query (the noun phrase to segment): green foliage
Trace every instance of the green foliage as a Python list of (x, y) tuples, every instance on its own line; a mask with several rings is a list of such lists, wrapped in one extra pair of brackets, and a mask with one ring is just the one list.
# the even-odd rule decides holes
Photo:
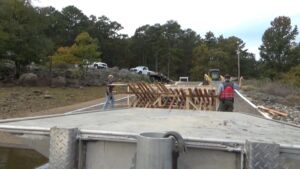
[(8, 59), (14, 61), (16, 65), (17, 75), (18, 76), (20, 72), (22, 67), (32, 62), (41, 62), (44, 58), (51, 48), (52, 42), (44, 35), (44, 23), (43, 19), (34, 8), (30, 5), (29, 1), (3, 0), (0, 3), (0, 53), (0, 57)]
[(51, 56), (53, 64), (55, 65), (60, 64), (86, 64), (86, 61), (92, 62), (100, 59), (100, 52), (97, 51), (98, 48), (97, 43), (94, 39), (91, 38), (87, 32), (82, 32), (84, 33), (81, 33), (76, 37), (75, 42), (71, 47), (62, 47), (58, 48), (57, 52), (52, 56)]
[(283, 74), (282, 81), (287, 84), (291, 84), (289, 85), (300, 87), (300, 64), (290, 69), (290, 71), (286, 72), (288, 73)]
[(294, 44), (294, 45), (291, 49), (291, 51), (289, 55), (288, 56), (288, 60), (289, 62), (287, 63), (287, 67), (292, 68), (290, 67), (294, 67), (300, 64), (300, 42), (298, 45)]
[(166, 23), (162, 25), (158, 24), (152, 25), (145, 25), (137, 29), (134, 36), (130, 38), (131, 42), (129, 48), (132, 53), (132, 57), (128, 58), (130, 61), (130, 67), (140, 65), (147, 65), (151, 69), (156, 71), (161, 72), (174, 79), (176, 79), (180, 76), (189, 76), (192, 63), (192, 52), (194, 47), (201, 41), (200, 36), (190, 29), (182, 30), (180, 25), (176, 22), (171, 20)]
[(148, 66), (151, 70), (155, 70), (168, 76), (175, 80), (180, 76), (191, 76), (193, 80), (201, 80), (204, 74), (211, 68), (219, 68), (222, 74), (228, 73), (234, 76), (237, 76), (237, 51), (240, 51), (241, 74), (247, 77), (256, 77), (262, 74), (273, 79), (279, 78), (278, 74), (282, 72), (287, 72), (291, 68), (300, 64), (300, 44), (294, 43), (295, 37), (298, 34), (297, 27), (292, 27), (289, 17), (277, 17), (272, 21), (271, 26), (265, 33), (263, 37), (263, 43), (260, 49), (261, 59), (258, 63), (255, 59), (254, 54), (248, 52), (245, 48), (245, 43), (237, 37), (216, 37), (213, 32), (209, 31), (202, 38), (194, 31), (190, 29), (182, 29), (181, 25), (175, 21), (171, 20), (163, 24), (145, 25), (136, 29), (135, 33), (131, 38), (118, 32), (123, 29), (121, 24), (115, 21), (111, 21), (108, 17), (104, 16), (98, 17), (92, 15), (88, 17), (79, 9), (73, 6), (68, 6), (59, 11), (52, 7), (48, 7), (40, 8), (31, 6), (30, 0), (21, 1), (17, 0), (0, 0), (0, 59), (4, 58), (14, 62), (19, 75), (25, 66), (32, 62), (43, 64), (55, 65), (68, 66), (71, 64), (85, 64), (100, 59), (111, 67), (116, 66), (123, 68), (128, 68), (140, 65)]
[(244, 48), (245, 44), (240, 38), (234, 37), (224, 38), (222, 35), (218, 38), (214, 37), (213, 32), (208, 32), (205, 37), (206, 37), (202, 43), (193, 50), (192, 66), (191, 71), (193, 81), (194, 80), (202, 80), (205, 73), (208, 73), (209, 69), (214, 68), (218, 68), (223, 75), (227, 73), (233, 76), (237, 76), (237, 55), (236, 51), (238, 50), (240, 51), (241, 65), (241, 74), (248, 76), (255, 76), (255, 69), (254, 69), (256, 62), (253, 54), (249, 53)]
[(56, 53), (52, 56), (50, 56), (52, 59), (52, 61), (54, 65), (65, 64), (80, 64), (81, 62), (81, 60), (75, 56), (74, 55), (70, 47), (61, 47), (59, 48), (58, 48)]
[[(289, 70), (289, 64), (291, 64), (292, 60), (289, 55), (291, 51), (292, 43), (295, 39), (296, 35), (298, 35), (297, 26), (293, 27), (291, 25), (291, 21), (289, 17), (281, 16), (280, 16), (276, 18), (271, 22), (271, 27), (266, 30), (264, 34), (262, 39), (263, 43), (260, 48), (259, 47), (260, 51), (261, 58), (267, 69), (270, 69), (267, 71), (274, 72), (278, 72), (276, 73), (283, 72)], [(274, 74), (270, 73), (269, 77), (273, 79)], [(278, 73), (277, 75), (274, 76), (278, 76)]]
[(87, 60), (91, 62), (96, 60), (100, 60), (100, 57), (101, 53), (97, 51), (98, 47), (97, 41), (96, 40), (91, 38), (89, 34), (87, 32), (83, 32), (76, 37), (75, 42), (72, 46), (71, 48), (71, 52), (75, 57), (80, 58), (81, 61), (83, 61)]

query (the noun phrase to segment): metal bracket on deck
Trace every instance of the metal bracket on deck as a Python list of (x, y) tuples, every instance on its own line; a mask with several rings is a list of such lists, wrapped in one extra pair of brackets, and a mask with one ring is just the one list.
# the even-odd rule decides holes
[(69, 129), (59, 128), (53, 127), (55, 128), (51, 128), (50, 133), (50, 146), (49, 165), (49, 169), (73, 169), (77, 168), (76, 166), (77, 140), (78, 129), (76, 128)]
[(246, 141), (245, 147), (246, 153), (246, 169), (279, 169), (280, 160), (279, 156), (280, 146), (277, 144), (262, 143)]

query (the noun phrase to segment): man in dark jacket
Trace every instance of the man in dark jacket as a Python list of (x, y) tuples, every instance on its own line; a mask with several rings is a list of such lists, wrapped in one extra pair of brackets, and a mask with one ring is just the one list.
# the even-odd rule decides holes
[(114, 108), (114, 103), (113, 88), (112, 84), (113, 82), (113, 75), (109, 75), (106, 83), (106, 99), (105, 103), (103, 107), (103, 110), (106, 110), (111, 103), (111, 108)]

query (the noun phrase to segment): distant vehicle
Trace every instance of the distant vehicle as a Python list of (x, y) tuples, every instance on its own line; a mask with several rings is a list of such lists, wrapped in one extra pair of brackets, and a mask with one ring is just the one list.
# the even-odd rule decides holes
[(148, 67), (144, 66), (138, 66), (134, 68), (129, 69), (131, 70), (130, 71), (140, 74), (147, 75), (158, 74), (156, 72), (152, 71), (150, 71)]
[(100, 62), (94, 62), (91, 64), (87, 66), (90, 68), (105, 69), (109, 68), (108, 67), (106, 63)]
[(220, 74), (220, 70), (218, 69), (209, 69), (209, 74), (210, 78), (214, 81), (219, 81), (221, 78)]
[(216, 83), (223, 81), (224, 81), (224, 77), (221, 75), (220, 74), (220, 70), (218, 69), (209, 69), (209, 70), (208, 74), (205, 74), (204, 76), (204, 80), (203, 85), (206, 85), (213, 84), (213, 82), (218, 82)]
[(179, 77), (179, 81), (182, 82), (188, 82), (189, 80), (189, 78), (187, 77)]

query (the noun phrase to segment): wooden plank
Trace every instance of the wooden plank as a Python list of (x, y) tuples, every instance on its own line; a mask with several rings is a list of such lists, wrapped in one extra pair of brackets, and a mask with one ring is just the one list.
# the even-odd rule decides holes
[(188, 88), (188, 89), (189, 96), (187, 97), (191, 97), (190, 98), (193, 103), (195, 102), (194, 97), (194, 93), (191, 88)]
[(178, 104), (176, 105), (178, 105), (180, 109), (184, 107), (182, 106), (185, 106), (185, 102), (183, 97), (181, 95), (179, 90), (177, 89), (173, 89), (173, 90), (175, 93), (176, 99), (178, 100)]
[(133, 84), (128, 84), (128, 86), (129, 88), (136, 97), (137, 99), (133, 102), (132, 106), (135, 107), (137, 107), (138, 104), (142, 99), (136, 90)]
[(185, 106), (186, 109), (190, 109), (190, 103), (189, 105), (190, 97), (187, 97), (187, 94), (186, 94), (184, 89), (181, 88), (179, 89), (180, 93), (179, 93), (184, 102)]
[(159, 84), (163, 90), (164, 92), (169, 93), (169, 90), (164, 84), (160, 83)]
[(215, 89), (211, 89), (210, 92), (211, 97), (212, 101), (212, 105), (215, 106), (216, 104), (216, 93)]
[(211, 89), (210, 91), (211, 101), (211, 110), (216, 110), (216, 102), (217, 96), (216, 98), (216, 93), (215, 89)]
[(283, 112), (269, 108), (262, 106), (258, 106), (259, 109), (267, 112), (274, 115), (278, 115), (286, 117), (288, 116), (288, 113), (284, 112)]
[(149, 105), (153, 105), (152, 104), (155, 100), (154, 96), (152, 95), (151, 94), (151, 93), (147, 88), (145, 83), (141, 82), (142, 83), (138, 83), (139, 87), (143, 93), (146, 101), (146, 103), (145, 107), (148, 107)]
[(157, 87), (158, 91), (158, 92), (163, 93), (164, 93), (164, 91), (159, 84), (160, 83), (158, 83), (153, 84)]
[(195, 90), (197, 97), (199, 104), (198, 102), (200, 110), (203, 110), (203, 102), (198, 88), (195, 88)]

